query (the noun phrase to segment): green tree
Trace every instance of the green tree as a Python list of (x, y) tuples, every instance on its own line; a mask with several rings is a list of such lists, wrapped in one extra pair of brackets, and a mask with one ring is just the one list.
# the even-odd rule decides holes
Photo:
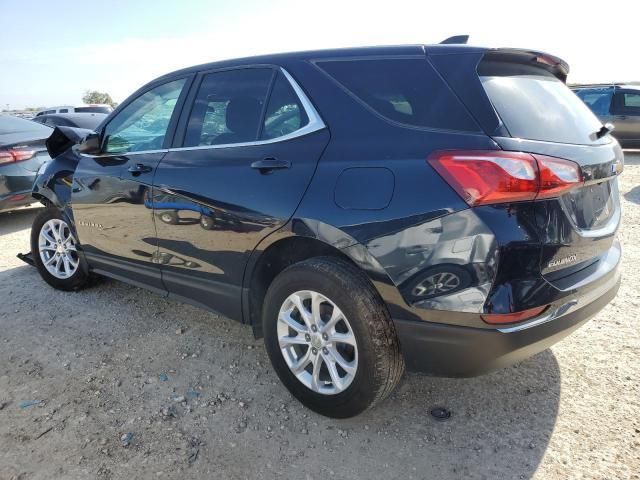
[(118, 104), (113, 100), (109, 94), (105, 92), (101, 92), (94, 90), (87, 90), (82, 98), (83, 102), (87, 104), (107, 104), (114, 107)]

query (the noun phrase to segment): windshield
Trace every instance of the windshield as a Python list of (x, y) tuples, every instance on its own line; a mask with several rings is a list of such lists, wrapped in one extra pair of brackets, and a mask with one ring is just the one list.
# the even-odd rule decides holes
[(602, 124), (588, 107), (561, 81), (552, 74), (539, 68), (495, 62), (488, 65), (480, 65), (479, 72), (482, 84), (494, 107), (504, 123), (512, 137), (560, 143), (582, 144), (605, 143), (605, 139), (595, 140), (594, 133), (600, 130)]

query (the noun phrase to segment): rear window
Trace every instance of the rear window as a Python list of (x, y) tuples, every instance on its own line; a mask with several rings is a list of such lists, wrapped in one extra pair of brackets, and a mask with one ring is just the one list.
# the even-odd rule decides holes
[(93, 106), (89, 106), (85, 107), (77, 107), (74, 109), (76, 113), (109, 113), (112, 111), (109, 107)]
[(8, 134), (23, 133), (36, 136), (42, 135), (46, 139), (51, 133), (51, 129), (48, 127), (30, 120), (27, 120), (7, 115), (0, 115), (0, 134)]
[(426, 60), (422, 58), (388, 58), (384, 59), (354, 59), (317, 62), (317, 65), (361, 101), (380, 115), (392, 121), (411, 126), (462, 131), (478, 131), (479, 128), (466, 110)]
[(590, 137), (601, 128), (602, 124), (588, 107), (561, 81), (551, 73), (539, 68), (525, 65), (496, 62), (482, 62), (479, 66), (478, 71), (483, 86), (494, 107), (504, 123), (511, 136), (519, 138), (569, 144), (591, 144), (596, 142)]

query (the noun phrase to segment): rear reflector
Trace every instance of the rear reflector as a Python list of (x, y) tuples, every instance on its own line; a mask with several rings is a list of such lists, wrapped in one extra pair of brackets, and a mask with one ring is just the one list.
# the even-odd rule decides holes
[(481, 315), (482, 320), (490, 324), (504, 324), (520, 322), (537, 316), (543, 312), (547, 307), (546, 305), (544, 306), (538, 307), (518, 312), (503, 314), (485, 314)]
[(0, 150), (0, 164), (3, 164), (17, 162), (27, 160), (33, 157), (36, 152), (31, 150), (9, 149), (7, 150)]
[(549, 198), (558, 196), (582, 184), (582, 176), (579, 166), (573, 162), (557, 158), (520, 152), (511, 152), (499, 151), (439, 151), (429, 156), (428, 161), (450, 186), (471, 206), (534, 200), (538, 198)]

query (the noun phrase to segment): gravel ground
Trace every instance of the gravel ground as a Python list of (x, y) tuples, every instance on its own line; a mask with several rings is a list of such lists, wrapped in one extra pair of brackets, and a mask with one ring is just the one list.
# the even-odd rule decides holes
[[(550, 349), (518, 365), (474, 379), (437, 379), (408, 374), (389, 400), (356, 418), (341, 421), (324, 418), (305, 409), (279, 384), (260, 341), (254, 341), (249, 327), (115, 281), (107, 281), (79, 293), (56, 292), (41, 281), (35, 269), (20, 262), (14, 255), (27, 249), (33, 208), (0, 216), (0, 479), (277, 478), (460, 478), (617, 479), (640, 478), (640, 340), (637, 317), (640, 312), (640, 154), (629, 154), (621, 183), (625, 221), (619, 235), (624, 247), (623, 284), (618, 297), (584, 328)], [(449, 407), (453, 417), (440, 423), (429, 416), (431, 406)]]

